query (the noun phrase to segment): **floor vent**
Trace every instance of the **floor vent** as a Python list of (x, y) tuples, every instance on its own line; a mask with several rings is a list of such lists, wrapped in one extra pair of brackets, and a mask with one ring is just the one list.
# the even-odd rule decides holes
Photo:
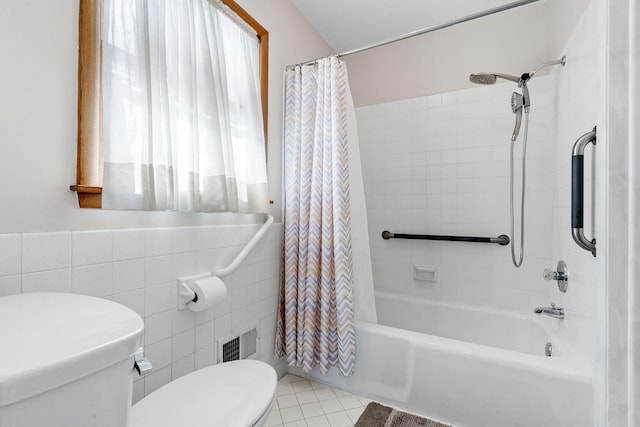
[(236, 336), (230, 337), (224, 340), (218, 342), (218, 363), (244, 359), (256, 357), (257, 353), (257, 329), (254, 327)]

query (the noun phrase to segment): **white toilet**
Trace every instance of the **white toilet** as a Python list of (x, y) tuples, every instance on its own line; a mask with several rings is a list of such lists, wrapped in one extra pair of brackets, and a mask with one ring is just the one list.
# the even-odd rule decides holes
[(270, 414), (276, 395), (277, 380), (275, 372), (267, 363), (251, 360), (241, 360), (214, 365), (188, 374), (160, 388), (134, 405), (131, 410), (130, 427), (207, 427), (216, 426), (233, 427), (264, 426)]
[(266, 363), (250, 360), (225, 363), (198, 370), (164, 386), (131, 407), (132, 380), (133, 354), (138, 349), (143, 329), (142, 319), (133, 311), (119, 304), (103, 299), (80, 295), (56, 293), (27, 293), (0, 298), (0, 426), (5, 427), (82, 427), (243, 426), (262, 426), (268, 417), (276, 395), (277, 381), (275, 371)]

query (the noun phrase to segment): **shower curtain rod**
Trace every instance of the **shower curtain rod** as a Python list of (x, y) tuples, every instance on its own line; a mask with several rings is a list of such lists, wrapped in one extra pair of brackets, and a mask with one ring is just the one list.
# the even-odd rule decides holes
[[(347, 51), (329, 56), (343, 57), (386, 45), (414, 37), (446, 28), (462, 23), (470, 21), (508, 10), (536, 2), (541, 0), (520, 0), (470, 15), (440, 24), (417, 30), (395, 37)], [(290, 69), (297, 66), (313, 64), (324, 57), (300, 63), (289, 65), (285, 68)]]

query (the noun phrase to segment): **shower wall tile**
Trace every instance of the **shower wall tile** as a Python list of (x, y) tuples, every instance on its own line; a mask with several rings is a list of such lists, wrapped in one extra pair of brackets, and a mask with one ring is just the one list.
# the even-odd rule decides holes
[[(527, 150), (527, 185), (524, 264), (520, 269), (513, 268), (509, 248), (481, 244), (420, 241), (384, 241), (380, 236), (382, 230), (424, 234), (509, 235), (509, 147), (514, 118), (508, 101), (516, 87), (511, 82), (357, 108), (357, 116), (375, 287), (426, 298), (525, 310), (554, 301), (568, 312), (558, 332), (576, 352), (593, 366), (598, 357), (599, 314), (604, 311), (604, 290), (598, 278), (603, 276), (603, 260), (577, 247), (571, 237), (570, 215), (571, 185), (571, 147), (578, 137), (598, 125), (598, 147), (587, 146), (585, 157), (585, 232), (588, 238), (597, 237), (604, 243), (605, 165), (606, 89), (606, 34), (604, 2), (590, 2), (563, 51), (567, 58), (566, 67), (554, 67), (547, 76), (537, 76), (530, 84), (532, 102)], [(571, 276), (568, 293), (562, 295), (554, 284), (541, 279), (543, 268), (554, 268), (560, 258), (567, 262)], [(413, 279), (413, 264), (437, 265), (437, 282), (420, 282)], [(409, 133), (398, 128), (408, 122)], [(520, 138), (516, 147), (519, 158), (522, 143)]]
[[(275, 223), (237, 270), (223, 279), (228, 289), (227, 299), (213, 308), (197, 313), (177, 309), (177, 278), (216, 271), (230, 263), (259, 228), (256, 224), (241, 225), (44, 233), (0, 234), (0, 296), (39, 291), (56, 292), (73, 292), (106, 298), (127, 306), (143, 317), (146, 326), (143, 341), (146, 353), (154, 365), (154, 372), (142, 378), (134, 377), (134, 402), (165, 384), (196, 369), (216, 363), (218, 342), (254, 327), (258, 328), (258, 358), (284, 371), (284, 362), (273, 358), (279, 283), (282, 225)], [(404, 111), (410, 107), (398, 105), (397, 110)]]
[[(605, 2), (590, 2), (564, 49), (567, 59), (567, 65), (556, 72), (559, 109), (557, 135), (558, 143), (555, 147), (555, 161), (548, 165), (556, 179), (553, 183), (555, 194), (549, 207), (553, 213), (552, 232), (554, 236), (553, 247), (554, 265), (557, 260), (563, 259), (567, 264), (571, 277), (567, 293), (560, 296), (557, 303), (565, 306), (568, 310), (564, 327), (560, 333), (578, 353), (582, 355), (591, 366), (595, 366), (599, 356), (602, 360), (605, 355), (597, 353), (606, 345), (601, 331), (602, 344), (598, 347), (599, 314), (604, 312), (604, 288), (598, 277), (604, 277), (604, 260), (603, 256), (605, 224), (605, 198), (604, 183), (606, 179), (606, 124), (606, 80), (601, 77), (607, 74), (606, 56), (607, 48), (606, 27), (602, 18), (606, 8)], [(590, 144), (585, 151), (585, 192), (584, 211), (585, 235), (588, 239), (597, 238), (600, 251), (597, 258), (575, 244), (570, 234), (571, 150), (574, 142), (582, 135), (590, 131), (594, 126), (598, 126), (596, 147)]]
[[(427, 298), (452, 300), (483, 305), (530, 310), (548, 299), (549, 289), (541, 278), (541, 271), (551, 264), (554, 185), (551, 176), (555, 130), (554, 105), (555, 80), (543, 76), (531, 84), (531, 95), (536, 108), (532, 109), (527, 152), (527, 189), (525, 267), (519, 270), (512, 266), (509, 248), (483, 244), (422, 241), (384, 241), (379, 237), (382, 230), (410, 233), (485, 236), (509, 235), (509, 150), (514, 118), (509, 101), (515, 85), (507, 84), (475, 88), (358, 108), (357, 113), (374, 274), (375, 287)], [(413, 264), (437, 265), (437, 282), (419, 282), (413, 278)], [(518, 156), (522, 143), (515, 149)]]

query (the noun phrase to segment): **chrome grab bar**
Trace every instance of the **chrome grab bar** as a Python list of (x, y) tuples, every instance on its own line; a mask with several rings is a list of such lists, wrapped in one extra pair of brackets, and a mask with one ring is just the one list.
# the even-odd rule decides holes
[(394, 238), (405, 239), (432, 240), (466, 242), (489, 243), (493, 243), (501, 245), (508, 245), (510, 241), (509, 237), (506, 235), (501, 235), (497, 237), (478, 237), (460, 236), (438, 235), (401, 234), (397, 233), (392, 233), (386, 230), (382, 232), (382, 238), (386, 240)]
[(591, 252), (594, 257), (596, 256), (596, 238), (590, 241), (585, 237), (583, 227), (584, 184), (584, 150), (587, 144), (591, 142), (595, 148), (596, 142), (596, 127), (594, 126), (593, 130), (581, 136), (574, 144), (572, 152), (572, 158), (571, 209), (571, 216), (572, 236), (577, 245), (586, 250)]

